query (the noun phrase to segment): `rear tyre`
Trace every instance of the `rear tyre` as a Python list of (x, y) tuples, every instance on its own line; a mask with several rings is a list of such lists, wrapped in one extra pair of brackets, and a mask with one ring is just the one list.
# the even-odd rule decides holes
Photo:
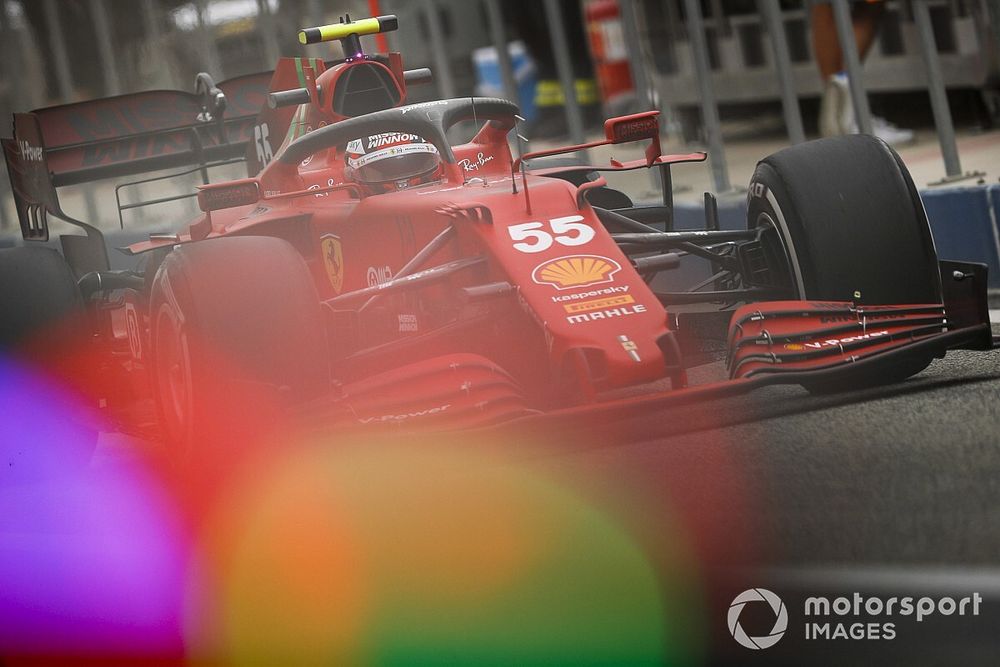
[[(779, 269), (774, 282), (786, 285), (795, 298), (809, 300), (850, 301), (860, 304), (941, 304), (942, 291), (936, 253), (924, 208), (910, 176), (897, 154), (886, 143), (869, 135), (851, 135), (808, 142), (779, 151), (759, 162), (750, 183), (748, 202), (748, 225), (764, 229), (765, 250), (770, 257), (786, 256), (786, 268)], [(900, 381), (926, 368), (931, 357), (901, 361), (871, 378), (851, 378), (850, 386), (883, 384)], [(846, 387), (828, 384), (806, 386), (812, 392), (836, 391)]]
[(83, 301), (71, 269), (60, 254), (49, 248), (28, 246), (0, 250), (0, 352), (31, 344), (33, 337), (57, 333), (61, 337), (74, 338), (77, 345), (83, 341)]
[[(95, 407), (99, 393), (98, 382), (90, 356), (89, 333), (83, 299), (72, 271), (62, 255), (48, 247), (26, 246), (0, 250), (0, 357), (14, 358), (58, 381), (61, 387), (70, 389), (74, 396), (83, 398), (83, 405)], [(90, 417), (71, 406), (48, 406), (56, 412), (68, 411), (73, 435), (58, 454), (63, 463), (85, 464), (93, 452), (97, 438), (97, 429)], [(60, 420), (68, 415), (59, 413)]]
[(210, 452), (220, 453), (222, 445), (240, 445), (269, 425), (276, 409), (314, 397), (329, 387), (326, 342), (320, 303), (309, 270), (301, 256), (284, 240), (268, 237), (234, 237), (193, 243), (168, 254), (161, 265), (152, 284), (150, 303), (150, 328), (153, 361), (151, 379), (161, 421), (173, 457), (183, 462)]

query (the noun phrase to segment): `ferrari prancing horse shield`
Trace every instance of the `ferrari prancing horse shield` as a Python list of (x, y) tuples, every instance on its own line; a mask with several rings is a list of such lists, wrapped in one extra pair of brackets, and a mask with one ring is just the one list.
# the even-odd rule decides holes
[(343, 286), (344, 271), (342, 246), (339, 238), (332, 235), (326, 235), (321, 238), (321, 250), (325, 267), (332, 287), (335, 293), (339, 294)]

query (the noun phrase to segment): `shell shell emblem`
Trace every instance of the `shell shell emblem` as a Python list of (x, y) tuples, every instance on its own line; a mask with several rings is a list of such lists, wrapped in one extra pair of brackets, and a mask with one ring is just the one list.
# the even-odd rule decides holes
[(332, 287), (335, 293), (339, 294), (342, 291), (344, 275), (343, 252), (341, 242), (339, 238), (333, 235), (326, 235), (321, 238), (321, 252), (325, 268)]
[(620, 264), (614, 260), (606, 257), (593, 255), (573, 255), (559, 258), (545, 262), (536, 267), (532, 274), (534, 282), (553, 286), (560, 290), (586, 287), (599, 284), (612, 282), (615, 274), (622, 269)]

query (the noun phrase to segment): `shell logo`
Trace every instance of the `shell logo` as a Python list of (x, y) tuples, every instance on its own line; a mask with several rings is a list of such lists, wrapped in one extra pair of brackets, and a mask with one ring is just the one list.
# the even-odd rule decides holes
[(532, 274), (534, 282), (553, 286), (560, 290), (586, 287), (599, 284), (612, 282), (615, 274), (622, 269), (620, 264), (614, 260), (606, 257), (593, 255), (573, 255), (559, 258), (545, 262), (536, 267)]

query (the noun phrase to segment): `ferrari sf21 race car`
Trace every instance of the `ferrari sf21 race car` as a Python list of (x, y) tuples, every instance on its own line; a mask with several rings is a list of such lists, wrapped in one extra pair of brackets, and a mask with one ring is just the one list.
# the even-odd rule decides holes
[[(994, 343), (988, 318), (985, 265), (938, 260), (921, 200), (904, 165), (889, 145), (859, 134), (789, 147), (761, 160), (748, 187), (746, 227), (720, 230), (712, 196), (707, 196), (705, 229), (675, 230), (670, 179), (672, 165), (705, 160), (705, 154), (661, 155), (658, 111), (610, 118), (598, 142), (514, 156), (509, 140), (519, 121), (517, 106), (503, 99), (472, 97), (407, 104), (408, 87), (431, 79), (428, 70), (404, 70), (399, 54), (366, 55), (358, 36), (396, 28), (396, 17), (385, 16), (303, 30), (302, 43), (341, 39), (348, 57), (339, 61), (284, 57), (273, 72), (220, 83), (200, 74), (197, 94), (154, 91), (15, 114), (15, 137), (3, 141), (25, 246), (0, 251), (3, 344), (11, 349), (44, 339), (45, 327), (64, 324), (58, 343), (85, 345), (101, 358), (93, 399), (123, 430), (136, 425), (128, 410), (144, 402), (155, 404), (157, 431), (184, 451), (205, 437), (237, 385), (264, 388), (286, 409), (344, 428), (399, 427), (452, 429), (485, 426), (541, 414), (587, 412), (731, 394), (778, 382), (824, 391), (904, 380), (950, 349), (990, 349)], [(111, 271), (101, 231), (62, 212), (55, 188), (111, 177), (176, 168), (197, 173), (234, 160), (246, 160), (249, 177), (200, 186), (196, 196), (202, 213), (176, 233), (158, 234), (121, 250), (141, 260), (136, 269)], [(664, 186), (662, 204), (640, 206), (608, 185), (601, 172), (656, 169)], [(648, 143), (643, 159), (576, 165), (551, 156), (628, 141)], [(726, 357), (729, 381), (690, 387), (687, 368)], [(663, 277), (692, 262), (703, 262), (708, 277), (682, 289), (664, 289)], [(61, 236), (61, 254), (47, 248), (49, 215), (77, 225), (85, 234)], [(463, 143), (448, 140), (471, 121), (475, 136)]]

